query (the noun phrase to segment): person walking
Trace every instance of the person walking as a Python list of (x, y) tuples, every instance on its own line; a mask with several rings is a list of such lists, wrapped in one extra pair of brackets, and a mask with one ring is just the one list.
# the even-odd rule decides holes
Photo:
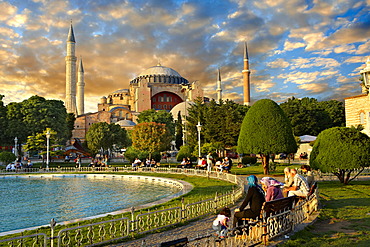
[(212, 171), (212, 167), (213, 161), (212, 153), (210, 151), (206, 157), (207, 161), (207, 171), (210, 172)]

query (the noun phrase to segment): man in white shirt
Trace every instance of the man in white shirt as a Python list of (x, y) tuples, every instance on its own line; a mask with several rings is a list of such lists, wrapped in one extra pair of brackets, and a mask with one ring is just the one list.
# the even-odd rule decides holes
[(298, 174), (296, 169), (291, 169), (291, 176), (293, 177), (294, 181), (293, 186), (287, 189), (289, 191), (288, 196), (292, 196), (295, 195), (305, 197), (308, 195), (309, 191), (309, 187), (306, 179), (302, 176)]

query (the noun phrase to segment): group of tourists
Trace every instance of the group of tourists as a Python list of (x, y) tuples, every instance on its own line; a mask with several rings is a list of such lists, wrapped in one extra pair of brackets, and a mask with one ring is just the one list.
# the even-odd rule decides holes
[[(110, 159), (108, 155), (104, 155), (103, 157), (93, 158), (91, 160), (90, 165), (89, 163), (88, 167), (109, 167), (110, 163)], [(79, 154), (75, 160), (77, 166), (80, 167), (81, 165), (81, 158)]]
[(6, 166), (6, 170), (9, 171), (15, 170), (17, 169), (28, 168), (32, 168), (33, 166), (33, 162), (32, 164), (31, 160), (27, 160), (27, 163), (25, 164), (24, 165), (21, 161), (17, 160), (16, 162), (10, 163)]
[(155, 167), (157, 166), (157, 162), (152, 158), (152, 159), (147, 158), (145, 161), (146, 162), (142, 162), (139, 158), (135, 158), (135, 160), (133, 161), (131, 165), (136, 168), (141, 167)]
[(197, 165), (194, 167), (197, 169), (203, 169), (209, 171), (207, 172), (211, 172), (213, 170), (221, 172), (230, 172), (230, 170), (232, 166), (232, 160), (227, 157), (226, 157), (221, 160), (214, 162), (216, 160), (212, 157), (212, 153), (207, 153), (209, 154), (205, 157), (200, 157), (199, 156)]
[[(297, 169), (287, 167), (284, 169), (285, 177), (285, 184), (273, 178), (269, 177), (263, 177), (259, 182), (256, 176), (252, 175), (247, 177), (247, 182), (248, 188), (246, 196), (239, 208), (235, 209), (233, 224), (233, 228), (236, 228), (237, 226), (242, 224), (242, 219), (248, 218), (253, 219), (260, 217), (261, 210), (264, 203), (265, 202), (281, 199), (287, 196), (292, 196), (307, 197), (310, 189), (314, 182), (314, 177), (309, 165), (302, 165), (301, 170), (305, 175), (305, 176), (298, 174)], [(213, 223), (212, 227), (220, 238), (224, 238), (226, 235), (228, 230), (228, 226), (227, 222), (230, 220), (231, 212), (229, 208), (223, 208)]]

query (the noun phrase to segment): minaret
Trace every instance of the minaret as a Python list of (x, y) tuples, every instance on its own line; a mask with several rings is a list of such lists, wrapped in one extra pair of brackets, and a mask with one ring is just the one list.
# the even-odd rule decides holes
[(217, 87), (216, 92), (217, 90), (217, 102), (220, 103), (221, 103), (222, 97), (221, 81), (221, 77), (220, 68), (218, 68), (218, 76)]
[(250, 75), (249, 64), (248, 55), (247, 44), (245, 41), (244, 50), (244, 69), (242, 70), (244, 86), (244, 105), (250, 105)]
[(76, 63), (77, 59), (75, 55), (75, 39), (73, 30), (72, 23), (71, 23), (68, 35), (67, 42), (67, 53), (65, 58), (66, 64), (66, 95), (65, 104), (67, 112), (68, 113), (74, 113), (77, 117), (76, 100)]
[(84, 85), (85, 87), (84, 78), (84, 71), (83, 67), (82, 58), (80, 58), (80, 60), (78, 72), (77, 92), (77, 111), (78, 115), (80, 115), (84, 114)]

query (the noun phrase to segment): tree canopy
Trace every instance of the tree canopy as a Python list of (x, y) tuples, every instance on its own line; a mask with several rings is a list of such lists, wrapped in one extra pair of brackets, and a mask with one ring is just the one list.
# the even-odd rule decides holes
[(293, 131), (296, 136), (309, 135), (313, 135), (317, 136), (322, 130), (333, 127), (341, 127), (345, 126), (345, 112), (344, 108), (343, 103), (335, 100), (332, 100), (319, 102), (315, 99), (306, 97), (301, 99), (299, 99), (292, 97), (288, 101), (281, 104), (280, 105), (286, 115), (289, 119), (292, 125)]
[(238, 142), (238, 152), (245, 154), (260, 154), (263, 161), (264, 171), (265, 175), (269, 173), (269, 168), (268, 164), (269, 160), (269, 155), (282, 152), (287, 153), (295, 153), (297, 150), (297, 145), (292, 130), (290, 122), (280, 107), (274, 101), (267, 99), (263, 99), (256, 102), (249, 110), (245, 116), (241, 127)]
[(2, 100), (4, 96), (0, 94), (0, 130), (3, 130), (1, 131), (0, 132), (0, 145), (6, 143), (6, 133), (7, 132), (3, 131), (7, 129), (7, 124), (6, 111), (7, 111)]
[(152, 122), (164, 124), (168, 129), (170, 135), (173, 136), (175, 135), (175, 125), (174, 120), (172, 114), (164, 110), (161, 110), (157, 111), (153, 109), (149, 109), (149, 110), (142, 111), (138, 116), (137, 123), (142, 123), (146, 122), (147, 123)]
[(46, 128), (50, 128), (56, 131), (56, 139), (58, 143), (65, 143), (71, 134), (71, 128), (68, 128), (67, 113), (63, 102), (59, 100), (46, 100), (45, 98), (37, 96), (33, 96), (28, 99), (21, 102), (15, 102), (9, 103), (6, 107), (6, 127), (4, 133), (5, 144), (11, 144), (15, 136), (18, 137), (20, 143), (26, 142), (28, 137), (43, 132)]
[[(343, 184), (347, 184), (361, 173), (364, 168), (370, 165), (370, 138), (365, 134), (353, 128), (339, 127), (334, 127), (321, 132), (315, 142), (310, 157), (310, 164), (312, 168), (319, 169), (323, 172), (329, 172), (335, 174)], [(357, 172), (354, 170), (359, 169)]]
[(2, 165), (6, 165), (16, 160), (16, 158), (15, 154), (12, 154), (14, 153), (3, 151), (5, 152), (0, 152), (0, 161), (4, 164)]
[(100, 123), (95, 123), (91, 126), (86, 134), (87, 145), (91, 153), (96, 154), (100, 152), (101, 150), (104, 155), (108, 150), (111, 150), (114, 144), (121, 146), (128, 145), (129, 139), (126, 130), (121, 128), (119, 125), (113, 123), (109, 124), (105, 122), (98, 122)]
[(249, 106), (244, 106), (236, 103), (230, 100), (222, 101), (218, 103), (214, 100), (208, 103), (203, 103), (199, 100), (198, 100), (188, 108), (187, 127), (188, 145), (193, 147), (197, 146), (197, 129), (196, 125), (200, 122), (202, 126), (201, 135), (201, 143), (215, 143), (219, 142), (223, 143), (223, 148), (229, 148), (237, 145), (238, 138), (241, 124), (245, 115), (249, 108)]
[(148, 123), (142, 123), (135, 125), (131, 133), (133, 147), (140, 151), (145, 151), (149, 153), (149, 158), (151, 158), (151, 155), (155, 152), (165, 151), (170, 145), (171, 137), (165, 124), (152, 122)]
[(183, 144), (183, 125), (182, 120), (181, 111), (179, 111), (177, 120), (175, 124), (176, 128), (175, 139), (176, 148), (179, 149)]

